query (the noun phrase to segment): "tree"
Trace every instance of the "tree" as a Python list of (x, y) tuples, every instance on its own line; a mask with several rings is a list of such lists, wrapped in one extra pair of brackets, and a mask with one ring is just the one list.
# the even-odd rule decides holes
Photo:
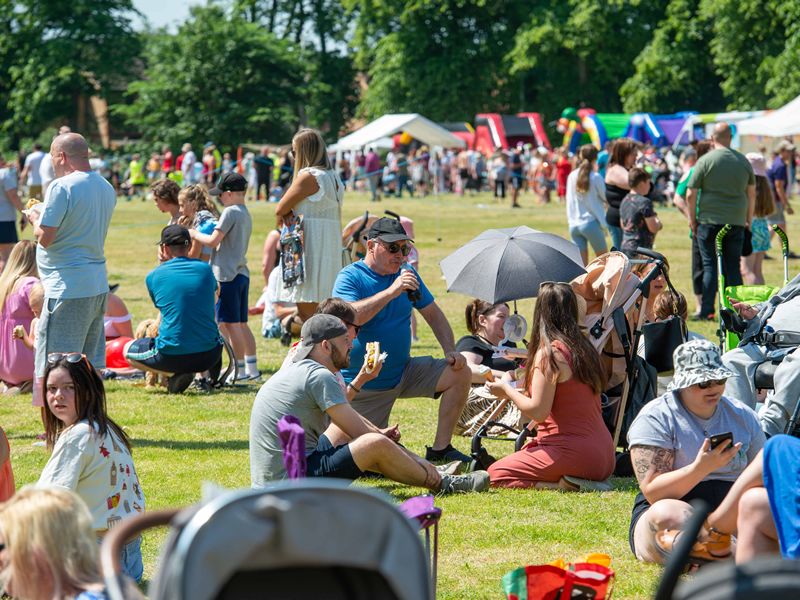
[(605, 2), (596, 0), (536, 0), (530, 8), (528, 20), (516, 35), (514, 47), (508, 56), (511, 73), (521, 77), (524, 83), (523, 99), (526, 107), (550, 115), (559, 115), (566, 106), (589, 106), (600, 112), (618, 112), (623, 108), (619, 95), (620, 84), (633, 74), (635, 59), (653, 35), (653, 29), (663, 16), (666, 5), (664, 0), (651, 1), (639, 0), (610, 0)]
[(132, 29), (130, 15), (135, 12), (131, 0), (15, 0), (0, 3), (0, 16), (5, 32), (0, 43), (0, 54), (8, 74), (7, 83), (0, 84), (0, 100), (4, 133), (11, 138), (14, 146), (21, 136), (36, 137), (48, 124), (57, 119), (69, 120), (76, 126), (85, 115), (79, 108), (88, 96), (97, 95), (111, 99), (124, 88), (132, 75), (139, 50), (139, 39)]
[(625, 112), (643, 112), (670, 113), (685, 110), (696, 110), (700, 112), (717, 112), (725, 105), (721, 87), (721, 79), (716, 73), (709, 46), (712, 35), (711, 24), (707, 18), (698, 14), (700, 0), (672, 0), (667, 9), (665, 17), (658, 25), (652, 39), (635, 59), (635, 73), (621, 85), (620, 92)]
[(246, 141), (286, 141), (298, 125), (297, 111), (304, 98), (306, 69), (298, 57), (297, 49), (237, 14), (229, 15), (219, 6), (209, 5), (204, 7), (192, 7), (189, 19), (181, 25), (175, 36), (160, 32), (151, 36), (146, 43), (144, 79), (130, 85), (131, 104), (115, 106), (116, 113), (121, 114), (149, 140), (170, 143), (174, 148), (187, 141), (198, 143), (212, 139), (217, 145), (230, 146)]
[(713, 25), (713, 38), (709, 44), (716, 69), (722, 80), (722, 88), (729, 103), (729, 107), (743, 110), (776, 107), (800, 94), (800, 77), (796, 72), (797, 61), (800, 56), (800, 7), (795, 0), (702, 0), (701, 12)]

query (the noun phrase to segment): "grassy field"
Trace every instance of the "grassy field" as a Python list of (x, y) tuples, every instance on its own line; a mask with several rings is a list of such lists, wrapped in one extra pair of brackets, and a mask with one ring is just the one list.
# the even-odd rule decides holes
[[(661, 570), (635, 562), (628, 547), (628, 522), (636, 486), (633, 480), (618, 479), (613, 492), (589, 494), (506, 490), (436, 499), (445, 512), (440, 528), (439, 598), (501, 598), (500, 577), (518, 565), (548, 562), (560, 556), (573, 561), (593, 551), (611, 554), (617, 574), (616, 598), (650, 598)], [(192, 392), (177, 396), (146, 390), (138, 384), (109, 382), (109, 414), (132, 436), (135, 460), (149, 509), (187, 505), (199, 499), (202, 481), (210, 481), (229, 488), (249, 486), (248, 439), (249, 416), (257, 385), (241, 386), (208, 396)], [(462, 312), (469, 298), (447, 292), (438, 264), (441, 259), (485, 229), (523, 225), (567, 236), (565, 210), (562, 205), (535, 206), (531, 196), (522, 196), (523, 209), (515, 210), (495, 202), (488, 194), (463, 198), (449, 196), (384, 201), (371, 205), (363, 194), (349, 193), (345, 199), (344, 222), (368, 210), (391, 209), (414, 219), (423, 277), (449, 318), (457, 338), (466, 333)], [(166, 218), (149, 203), (119, 201), (106, 245), (110, 281), (122, 284), (119, 290), (134, 316), (134, 322), (156, 315), (144, 288), (144, 275), (156, 265), (156, 240)], [(42, 427), (28, 395), (4, 398), (0, 408), (0, 423), (10, 438), (13, 465), (18, 486), (36, 481), (48, 458), (46, 449), (32, 445)], [(669, 256), (674, 284), (691, 298), (689, 243), (686, 225), (675, 208), (659, 211), (666, 228), (658, 235), (656, 249)], [(407, 446), (420, 454), (433, 438), (436, 403), (423, 399), (399, 401), (391, 421), (399, 423)], [(261, 290), (260, 257), (264, 236), (274, 224), (273, 206), (260, 203), (249, 206), (255, 222), (248, 258), (252, 269), (251, 304), (255, 302)], [(250, 321), (258, 342), (259, 367), (266, 375), (275, 372), (285, 352), (276, 340), (265, 340), (259, 336), (259, 320)], [(163, 531), (147, 534), (143, 545), (146, 580), (153, 576)], [(430, 330), (423, 322), (414, 355), (442, 354)], [(416, 494), (421, 490), (372, 481), (400, 501)], [(768, 282), (779, 282), (783, 276), (779, 259), (765, 263)], [(713, 337), (714, 324), (691, 324), (700, 333)], [(519, 311), (530, 321), (532, 302), (519, 302)], [(508, 443), (490, 448), (501, 455), (510, 451)], [(454, 440), (463, 451), (469, 447), (467, 438)]]

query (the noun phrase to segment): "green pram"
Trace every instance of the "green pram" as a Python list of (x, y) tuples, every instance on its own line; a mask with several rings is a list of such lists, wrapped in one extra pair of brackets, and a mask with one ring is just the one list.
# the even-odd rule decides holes
[(786, 234), (778, 225), (772, 225), (772, 228), (781, 240), (784, 272), (783, 284), (781, 286), (755, 285), (726, 286), (722, 265), (722, 246), (724, 238), (731, 229), (731, 225), (725, 225), (717, 234), (715, 241), (718, 275), (719, 328), (718, 330), (720, 349), (722, 353), (737, 347), (740, 340), (739, 336), (733, 331), (726, 327), (723, 317), (723, 310), (727, 309), (735, 312), (728, 298), (730, 297), (736, 300), (752, 305), (767, 301), (789, 281), (788, 272), (789, 242)]

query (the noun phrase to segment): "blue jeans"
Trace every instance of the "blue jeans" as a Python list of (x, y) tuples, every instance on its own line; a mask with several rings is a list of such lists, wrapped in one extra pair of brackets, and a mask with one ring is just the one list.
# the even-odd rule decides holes
[(588, 251), (588, 246), (590, 243), (595, 254), (599, 255), (607, 251), (605, 236), (601, 226), (596, 220), (593, 220), (578, 226), (570, 226), (569, 231), (572, 240), (582, 252)]
[[(715, 310), (714, 300), (717, 289), (717, 265), (715, 249), (716, 235), (725, 225), (699, 223), (697, 227), (697, 242), (702, 261), (703, 273), (703, 287), (700, 314), (706, 316), (713, 314)], [(726, 286), (742, 285), (742, 279), (740, 269), (740, 262), (744, 241), (744, 226), (733, 226), (723, 240), (722, 251), (722, 266)]]
[[(120, 562), (123, 574), (129, 577), (138, 583), (140, 582), (143, 576), (143, 563), (141, 549), (142, 538), (139, 536), (125, 545), (121, 551), (120, 558)], [(103, 539), (102, 537), (97, 537), (98, 544), (101, 544)]]
[(621, 249), (623, 234), (622, 228), (613, 225), (607, 224), (608, 229), (611, 236), (612, 242), (612, 247), (617, 250)]

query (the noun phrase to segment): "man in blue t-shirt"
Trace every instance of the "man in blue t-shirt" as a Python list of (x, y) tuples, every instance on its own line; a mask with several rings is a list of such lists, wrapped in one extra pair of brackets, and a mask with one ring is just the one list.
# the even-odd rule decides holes
[(214, 313), (217, 282), (208, 263), (187, 257), (192, 242), (189, 231), (180, 225), (170, 225), (162, 230), (159, 246), (159, 259), (163, 262), (146, 276), (146, 285), (152, 301), (161, 314), (158, 336), (141, 338), (130, 342), (125, 349), (125, 357), (131, 365), (144, 370), (171, 375), (167, 390), (173, 393), (180, 393), (191, 383), (195, 373), (209, 370), (219, 364), (221, 359), (222, 344)]
[[(364, 259), (346, 267), (338, 274), (332, 294), (352, 303), (357, 312), (357, 323), (361, 328), (354, 342), (350, 367), (342, 371), (345, 380), (356, 393), (351, 406), (380, 429), (387, 426), (391, 410), (396, 398), (440, 397), (439, 417), (433, 445), (427, 449), (426, 461), (470, 461), (469, 457), (452, 447), (451, 442), (454, 427), (464, 407), (470, 386), (471, 374), (462, 355), (456, 351), (453, 332), (444, 314), (417, 273), (406, 261), (413, 241), (405, 232), (399, 220), (382, 217), (372, 225), (367, 236), (367, 253)], [(445, 355), (444, 359), (410, 356), (411, 339), (410, 320), (415, 307), (431, 327)], [(367, 342), (379, 341), (381, 350), (388, 355), (379, 375), (359, 390), (351, 383), (363, 364)]]
[[(786, 140), (782, 140), (776, 149), (777, 154), (767, 172), (767, 176), (772, 190), (775, 203), (775, 211), (766, 218), (769, 225), (777, 225), (786, 231), (786, 214), (792, 215), (794, 212), (790, 204), (791, 184), (788, 168), (795, 146)], [(793, 253), (789, 253), (791, 259)]]

